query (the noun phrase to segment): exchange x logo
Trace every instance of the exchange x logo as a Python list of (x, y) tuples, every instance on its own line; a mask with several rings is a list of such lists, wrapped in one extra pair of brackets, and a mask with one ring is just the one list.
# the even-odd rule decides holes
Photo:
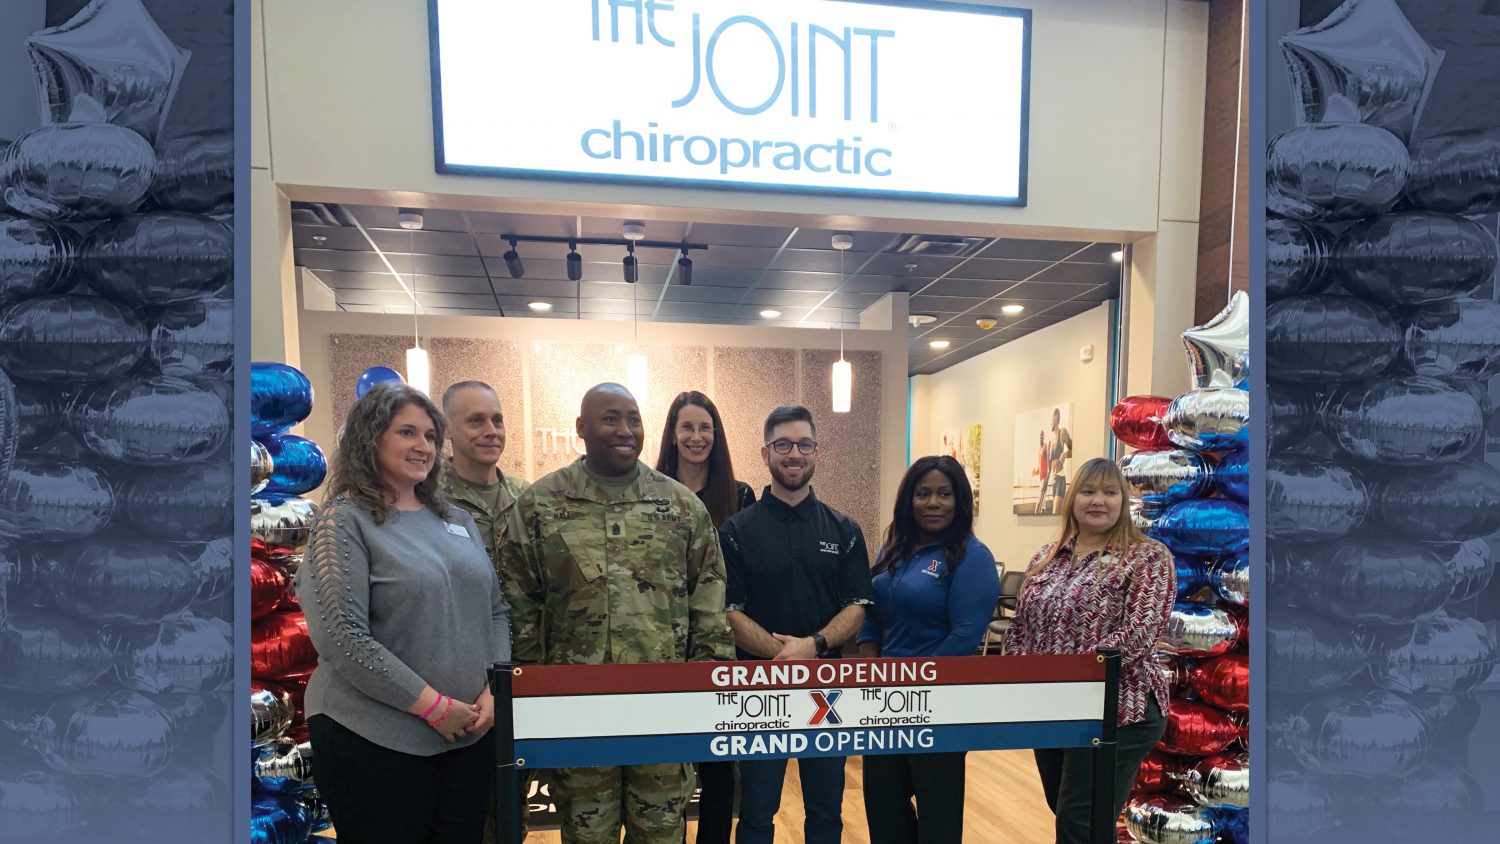
[(827, 692), (815, 691), (810, 692), (813, 702), (817, 708), (809, 722), (809, 726), (830, 725), (841, 725), (841, 719), (835, 709), (836, 704), (842, 694), (841, 689)]

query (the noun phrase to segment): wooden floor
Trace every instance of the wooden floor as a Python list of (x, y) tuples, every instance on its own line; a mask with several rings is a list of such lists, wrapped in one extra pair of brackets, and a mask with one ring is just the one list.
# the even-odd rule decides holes
[[(977, 844), (1046, 844), (1053, 841), (1053, 817), (1044, 800), (1031, 751), (970, 752), (967, 758), (965, 840)], [(862, 759), (852, 757), (847, 764), (843, 815), (845, 844), (868, 844), (869, 840), (863, 803)], [(789, 764), (781, 810), (776, 819), (775, 844), (801, 844), (803, 816), (801, 806), (800, 785), (795, 762)], [(555, 831), (537, 831), (527, 837), (526, 844), (559, 844), (561, 835)], [(693, 842), (697, 824), (689, 821), (688, 840)]]

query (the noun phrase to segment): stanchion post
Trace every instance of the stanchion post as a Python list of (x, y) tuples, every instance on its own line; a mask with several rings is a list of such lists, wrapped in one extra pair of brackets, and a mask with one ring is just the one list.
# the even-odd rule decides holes
[(494, 731), (496, 735), (495, 810), (496, 840), (502, 844), (521, 844), (523, 831), (521, 812), (521, 776), (516, 764), (512, 685), (515, 666), (509, 663), (495, 663), (490, 670), (490, 685), (495, 707)]
[(1096, 652), (1105, 665), (1105, 685), (1104, 708), (1100, 740), (1093, 759), (1090, 834), (1091, 844), (1112, 844), (1115, 840), (1115, 818), (1112, 811), (1114, 802), (1114, 774), (1117, 738), (1118, 690), (1121, 652), (1117, 649), (1102, 649)]

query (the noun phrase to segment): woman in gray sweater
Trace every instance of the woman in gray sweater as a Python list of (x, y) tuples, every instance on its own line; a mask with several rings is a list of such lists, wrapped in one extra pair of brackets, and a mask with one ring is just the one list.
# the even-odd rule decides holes
[(341, 843), (480, 842), (492, 780), (494, 703), (487, 685), (487, 667), (511, 657), (509, 610), (473, 520), (447, 500), (439, 483), (439, 449), (445, 433), (445, 418), (426, 395), (401, 383), (375, 386), (352, 407), (339, 436), (325, 505), (316, 519), (296, 590), (320, 659), (306, 690), (305, 707), (313, 751), (313, 774)]

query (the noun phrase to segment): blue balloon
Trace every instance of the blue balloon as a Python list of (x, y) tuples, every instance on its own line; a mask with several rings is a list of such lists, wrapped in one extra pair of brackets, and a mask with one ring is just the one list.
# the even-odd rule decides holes
[(1248, 449), (1241, 449), (1225, 454), (1212, 471), (1213, 485), (1222, 496), (1244, 503), (1248, 503), (1249, 467)]
[(251, 844), (303, 844), (310, 830), (311, 820), (305, 807), (291, 795), (285, 795), (264, 793), (253, 795), (251, 806)]
[(310, 440), (290, 434), (280, 433), (266, 436), (258, 439), (272, 458), (274, 469), (264, 492), (304, 495), (320, 486), (327, 475), (327, 461), (320, 447)]
[(1151, 535), (1163, 542), (1175, 553), (1191, 556), (1216, 556), (1235, 553), (1249, 546), (1249, 524), (1247, 507), (1243, 504), (1225, 499), (1195, 499), (1171, 505), (1152, 525)]
[(310, 380), (296, 368), (281, 363), (267, 362), (254, 362), (251, 371), (251, 434), (256, 438), (286, 430), (305, 419), (311, 412), (314, 393)]
[(1208, 571), (1204, 561), (1190, 557), (1173, 554), (1174, 562), (1178, 601), (1186, 600), (1199, 591), (1208, 584)]
[(1248, 809), (1215, 809), (1216, 813), (1219, 817), (1222, 825), (1222, 830), (1233, 844), (1248, 844)]
[(372, 366), (364, 371), (357, 379), (355, 388), (356, 398), (361, 398), (372, 388), (377, 384), (392, 381), (404, 384), (404, 380), (400, 374), (391, 368), (383, 366)]

